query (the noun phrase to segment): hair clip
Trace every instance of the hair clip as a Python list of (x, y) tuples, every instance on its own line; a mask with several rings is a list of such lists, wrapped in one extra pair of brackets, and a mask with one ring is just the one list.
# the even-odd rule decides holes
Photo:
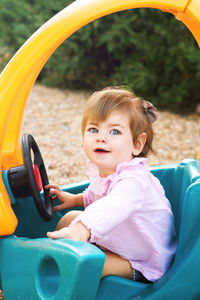
[(151, 123), (155, 122), (157, 120), (158, 114), (157, 108), (151, 103), (149, 101), (143, 100), (143, 105), (148, 121)]

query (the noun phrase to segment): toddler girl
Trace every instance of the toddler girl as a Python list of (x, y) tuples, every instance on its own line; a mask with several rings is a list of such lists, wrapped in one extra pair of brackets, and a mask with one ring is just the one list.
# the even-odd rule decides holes
[(93, 243), (100, 247), (106, 253), (106, 260), (103, 271), (102, 277), (112, 274), (140, 281), (156, 281), (167, 271), (171, 264), (176, 250), (176, 242), (173, 216), (170, 204), (158, 179), (153, 176), (148, 169), (146, 156), (152, 150), (153, 132), (152, 123), (157, 117), (157, 110), (150, 102), (136, 98), (132, 92), (119, 88), (112, 87), (93, 93), (87, 104), (82, 121), (82, 128), (83, 144), (85, 152), (90, 161), (89, 166), (90, 184), (87, 190), (80, 194), (71, 194), (63, 191), (56, 185), (48, 185), (47, 188), (51, 188), (50, 195), (60, 200), (61, 204), (55, 207), (54, 212), (76, 206), (83, 206), (85, 211), (69, 211), (59, 222), (54, 232), (48, 232), (47, 236), (54, 239), (59, 238), (66, 238)]

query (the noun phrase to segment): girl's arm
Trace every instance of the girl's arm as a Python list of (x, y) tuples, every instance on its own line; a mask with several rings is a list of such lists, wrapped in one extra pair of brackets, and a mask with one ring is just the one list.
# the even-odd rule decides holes
[(143, 185), (138, 178), (133, 178), (131, 177), (117, 182), (109, 194), (85, 208), (84, 212), (83, 212), (73, 220), (70, 226), (74, 225), (78, 222), (80, 222), (90, 229), (90, 242), (94, 243), (127, 219), (134, 212), (140, 211), (145, 200), (144, 189)]
[(54, 212), (59, 211), (65, 209), (71, 208), (76, 206), (80, 207), (84, 207), (83, 198), (83, 193), (78, 194), (74, 194), (62, 191), (60, 187), (58, 185), (52, 184), (48, 184), (48, 185), (44, 187), (47, 189), (51, 189), (49, 193), (49, 196), (51, 196), (53, 200), (57, 198), (60, 202), (61, 203), (53, 208)]

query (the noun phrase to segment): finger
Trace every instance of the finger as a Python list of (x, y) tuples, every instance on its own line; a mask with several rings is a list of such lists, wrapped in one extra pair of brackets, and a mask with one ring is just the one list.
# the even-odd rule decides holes
[(66, 209), (66, 204), (64, 203), (61, 204), (54, 207), (53, 206), (53, 210), (54, 212), (59, 211), (65, 209)]
[(47, 232), (47, 237), (54, 239), (54, 232)]
[(47, 236), (53, 239), (64, 238), (65, 236), (65, 232), (62, 230), (58, 230), (60, 231), (48, 232), (47, 231)]
[(49, 196), (54, 196), (59, 197), (60, 194), (61, 196), (61, 191), (59, 191), (57, 190), (53, 189), (49, 191)]
[(49, 195), (52, 201), (53, 200), (58, 200), (58, 198), (57, 197), (53, 195)]
[(56, 184), (52, 184), (48, 183), (45, 187), (49, 188), (53, 187), (54, 188), (60, 187)]
[(44, 187), (47, 189), (54, 189), (60, 191), (61, 191), (60, 187), (56, 184), (49, 184)]

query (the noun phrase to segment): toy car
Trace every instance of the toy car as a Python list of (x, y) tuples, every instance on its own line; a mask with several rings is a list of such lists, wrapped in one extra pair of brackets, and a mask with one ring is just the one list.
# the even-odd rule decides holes
[[(41, 191), (48, 181), (46, 170), (37, 144), (32, 136), (27, 134), (20, 138), (21, 122), (26, 101), (32, 86), (46, 61), (59, 45), (74, 32), (91, 21), (108, 14), (127, 9), (141, 7), (151, 7), (172, 13), (190, 29), (199, 44), (200, 42), (200, 11), (198, 1), (173, 0), (77, 0), (55, 16), (40, 28), (22, 47), (12, 59), (1, 74), (0, 79), (0, 159), (1, 165), (0, 194), (0, 287), (3, 291), (5, 300), (21, 299), (84, 300), (93, 300), (170, 299), (200, 299), (200, 231), (198, 226), (200, 218), (200, 172), (197, 159), (186, 159), (178, 164), (160, 166), (151, 168), (151, 172), (159, 178), (171, 203), (175, 219), (175, 228), (178, 239), (178, 247), (174, 261), (169, 271), (157, 282), (149, 284), (142, 283), (115, 276), (108, 276), (101, 280), (101, 274), (105, 259), (104, 254), (96, 245), (63, 239), (53, 240), (46, 238), (46, 232), (54, 229), (59, 219), (67, 211), (52, 213), (52, 202), (47, 193)], [(63, 190), (78, 193), (84, 190), (88, 186), (88, 182), (63, 186)]]

